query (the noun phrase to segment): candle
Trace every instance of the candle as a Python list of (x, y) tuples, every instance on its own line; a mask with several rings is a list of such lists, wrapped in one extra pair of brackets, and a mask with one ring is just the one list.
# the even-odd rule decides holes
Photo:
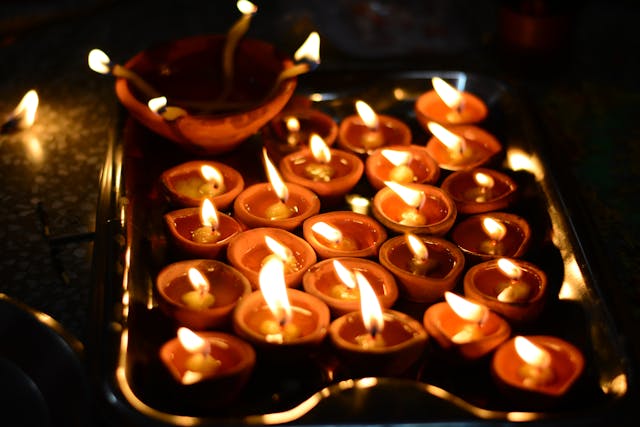
[(464, 291), (466, 296), (480, 302), (509, 321), (518, 324), (532, 321), (539, 316), (544, 306), (547, 286), (547, 277), (543, 270), (531, 263), (522, 260), (503, 258), (499, 258), (480, 263), (470, 268), (464, 278)]
[(301, 283), (305, 271), (317, 261), (316, 253), (307, 241), (283, 229), (262, 227), (243, 231), (234, 237), (229, 243), (227, 250), (227, 256), (229, 263), (242, 272), (250, 281), (254, 290), (259, 288), (259, 273), (266, 260), (275, 256), (281, 259), (285, 266), (285, 283), (287, 287), (298, 287)]
[(363, 162), (356, 155), (340, 150), (330, 149), (318, 134), (311, 134), (309, 149), (301, 150), (285, 156), (279, 164), (283, 177), (289, 182), (298, 184), (311, 190), (319, 196), (323, 205), (335, 205), (343, 202), (344, 195), (348, 193), (357, 183), (362, 175), (364, 168)]
[(338, 137), (338, 144), (345, 149), (360, 154), (369, 154), (380, 147), (388, 145), (407, 145), (411, 143), (412, 136), (409, 127), (401, 121), (390, 116), (386, 115), (379, 115), (367, 104), (363, 100), (358, 100), (355, 105), (358, 114), (346, 117), (342, 121), (339, 126)]
[(499, 316), (489, 310), (486, 306), (478, 304), (450, 292), (445, 292), (445, 302), (437, 303), (429, 307), (424, 314), (423, 321), (425, 328), (443, 350), (449, 351), (465, 360), (473, 360), (482, 357), (491, 352), (509, 337), (511, 329), (508, 323)]
[(415, 183), (424, 184), (434, 184), (438, 181), (440, 174), (440, 168), (428, 153), (425, 147), (411, 144), (409, 145), (397, 146), (395, 145), (375, 150), (367, 157), (365, 165), (365, 173), (370, 184), (377, 190), (384, 188), (384, 181), (392, 181), (401, 184)]
[(516, 197), (517, 183), (507, 175), (492, 169), (482, 168), (476, 168), (469, 170), (455, 172), (445, 178), (441, 187), (451, 195), (460, 213), (469, 214), (475, 214), (503, 209), (511, 205)]
[(162, 95), (157, 90), (148, 83), (139, 75), (131, 69), (118, 64), (113, 64), (107, 54), (99, 49), (92, 49), (88, 56), (88, 62), (89, 66), (92, 70), (101, 74), (111, 74), (115, 77), (125, 79), (133, 85), (140, 91), (147, 100), (160, 97)]
[(465, 264), (464, 255), (456, 245), (444, 239), (432, 236), (418, 236), (408, 233), (409, 234), (394, 237), (384, 242), (380, 249), (379, 257), (380, 263), (384, 266), (394, 275), (397, 280), (400, 292), (405, 300), (421, 303), (432, 303), (442, 298), (445, 292), (453, 289), (462, 275)]
[(488, 115), (488, 110), (485, 103), (479, 98), (468, 92), (458, 90), (439, 77), (435, 77), (431, 79), (433, 90), (427, 91), (417, 98), (414, 107), (417, 120), (427, 129), (427, 122), (434, 121), (443, 124), (450, 124), (459, 125), (475, 123), (482, 121)]
[(403, 185), (390, 181), (385, 181), (386, 188), (379, 190), (374, 197), (373, 204), (373, 213), (375, 218), (388, 228), (399, 233), (411, 232), (421, 234), (445, 235), (454, 224), (457, 214), (456, 206), (447, 193), (435, 186), (420, 184)]
[(224, 251), (232, 237), (242, 231), (242, 227), (233, 217), (217, 212), (212, 202), (208, 199), (204, 199), (201, 208), (185, 208), (166, 213), (163, 217), (168, 233), (171, 242), (178, 251), (186, 255), (205, 258), (214, 258)]
[(429, 122), (426, 127), (433, 135), (427, 143), (426, 150), (442, 169), (454, 171), (459, 170), (466, 170), (479, 167), (487, 164), (502, 151), (502, 145), (494, 136), (478, 127), (474, 126), (461, 126), (449, 129), (435, 122)]
[(530, 408), (542, 408), (551, 406), (568, 393), (574, 383), (578, 380), (584, 369), (584, 357), (579, 349), (572, 344), (558, 337), (541, 335), (532, 336), (518, 336), (504, 343), (496, 350), (491, 363), (491, 370), (494, 379), (503, 393), (515, 402)]
[(303, 277), (303, 287), (306, 292), (315, 296), (324, 301), (329, 307), (333, 316), (337, 317), (358, 310), (360, 305), (360, 295), (355, 276), (355, 271), (364, 275), (372, 288), (383, 308), (391, 308), (398, 298), (398, 289), (394, 277), (381, 265), (371, 260), (351, 257), (342, 257), (340, 258), (332, 258), (321, 261), (309, 268)]
[(342, 362), (356, 375), (399, 375), (405, 372), (421, 358), (427, 341), (427, 334), (421, 324), (403, 313), (392, 310), (383, 310), (372, 288), (365, 276), (359, 272), (354, 272), (360, 292), (360, 310), (345, 314), (332, 322), (329, 331), (331, 342)]
[(185, 260), (169, 264), (160, 271), (156, 279), (156, 286), (159, 296), (159, 306), (161, 311), (181, 325), (196, 329), (202, 329), (224, 327), (229, 323), (233, 309), (241, 298), (251, 293), (251, 284), (239, 271), (232, 267), (216, 260)]
[(263, 157), (269, 181), (269, 184), (256, 184), (244, 190), (234, 201), (234, 212), (239, 221), (250, 227), (271, 226), (291, 230), (301, 225), (304, 220), (318, 212), (320, 208), (320, 202), (316, 194), (302, 186), (294, 183), (285, 184), (277, 170), (270, 160), (264, 147), (263, 149)]
[(35, 90), (30, 89), (23, 97), (17, 106), (2, 124), (0, 128), (0, 134), (27, 129), (31, 127), (35, 121), (37, 111), (39, 103), (39, 98)]
[(525, 219), (513, 214), (502, 212), (492, 212), (485, 214), (480, 214), (469, 217), (460, 222), (452, 229), (451, 236), (452, 241), (456, 243), (471, 261), (483, 261), (494, 258), (503, 257), (517, 258), (523, 255), (528, 249), (531, 236), (531, 228)]
[(387, 237), (387, 232), (381, 224), (369, 216), (349, 211), (336, 211), (316, 215), (306, 220), (303, 224), (303, 236), (315, 250), (320, 258), (328, 258), (344, 256), (359, 257), (366, 257), (377, 256), (379, 248)]

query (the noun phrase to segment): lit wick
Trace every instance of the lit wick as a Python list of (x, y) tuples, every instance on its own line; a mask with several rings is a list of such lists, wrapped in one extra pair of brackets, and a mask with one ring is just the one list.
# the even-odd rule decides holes
[(426, 276), (430, 272), (435, 269), (438, 265), (437, 261), (429, 257), (429, 253), (427, 248), (423, 241), (415, 235), (411, 233), (406, 233), (405, 237), (408, 246), (412, 254), (412, 256), (408, 263), (408, 269), (414, 274), (422, 276)]
[(463, 194), (466, 199), (474, 201), (480, 203), (486, 202), (491, 199), (492, 195), (492, 188), (494, 187), (495, 183), (494, 179), (489, 175), (485, 173), (481, 172), (477, 172), (472, 176), (475, 182), (479, 186), (469, 189)]
[(373, 289), (364, 275), (356, 270), (355, 275), (360, 295), (360, 305), (362, 320), (368, 333), (355, 337), (357, 343), (366, 349), (385, 346), (386, 344), (382, 336), (382, 332), (384, 329), (384, 318), (381, 306)]
[(193, 290), (183, 294), (181, 298), (182, 302), (191, 309), (202, 310), (211, 306), (215, 303), (215, 297), (209, 292), (210, 288), (209, 282), (207, 280), (196, 268), (190, 268), (188, 271), (188, 278)]
[(340, 282), (331, 287), (329, 293), (333, 297), (345, 300), (357, 300), (360, 296), (356, 280), (355, 275), (350, 271), (338, 260), (334, 259), (332, 263), (335, 271), (340, 281)]
[(315, 161), (310, 163), (305, 166), (305, 173), (309, 179), (314, 181), (329, 182), (335, 174), (335, 169), (330, 164), (332, 158), (330, 149), (322, 138), (318, 134), (313, 133), (310, 138), (309, 148)]
[(432, 80), (432, 85), (436, 93), (442, 100), (452, 111), (448, 112), (446, 117), (448, 122), (455, 123), (460, 122), (462, 118), (463, 104), (463, 98), (461, 92), (439, 77), (434, 77)]
[(320, 63), (320, 40), (318, 32), (312, 32), (294, 54), (294, 60), (298, 62), (297, 64), (282, 71), (278, 76), (270, 93), (266, 98), (270, 98), (275, 92), (282, 82), (289, 79), (309, 72), (315, 69)]
[(364, 148), (369, 151), (379, 147), (383, 145), (385, 141), (382, 133), (379, 129), (379, 120), (378, 116), (372, 108), (368, 104), (358, 99), (355, 103), (355, 107), (360, 118), (367, 128), (367, 131), (362, 136), (361, 142)]
[(179, 107), (171, 106), (167, 106), (167, 98), (164, 96), (154, 98), (150, 99), (147, 104), (151, 111), (159, 115), (167, 121), (173, 121), (188, 114), (187, 111)]
[(344, 236), (342, 232), (337, 228), (322, 221), (314, 223), (311, 227), (311, 230), (325, 240), (326, 246), (335, 249), (346, 251), (354, 251), (359, 248), (354, 239)]
[(426, 224), (426, 218), (420, 211), (426, 199), (424, 192), (422, 191), (412, 189), (392, 181), (384, 181), (385, 185), (389, 188), (402, 199), (404, 203), (408, 205), (408, 209), (404, 210), (397, 221), (399, 224), (411, 226), (420, 226)]
[(387, 149), (381, 150), (381, 155), (386, 159), (394, 166), (389, 173), (389, 180), (402, 184), (414, 182), (417, 179), (409, 165), (412, 160), (412, 154), (408, 151), (400, 151)]
[(471, 150), (468, 150), (466, 142), (464, 138), (452, 132), (436, 122), (428, 122), (427, 126), (429, 130), (437, 140), (439, 140), (446, 148), (449, 154), (450, 160), (455, 164), (459, 163), (471, 155)]
[(198, 190), (199, 194), (208, 197), (214, 197), (224, 193), (226, 189), (223, 176), (219, 170), (209, 165), (202, 165), (200, 169), (201, 174), (203, 178), (206, 182), (199, 187)]
[(525, 363), (519, 367), (518, 372), (523, 381), (523, 385), (527, 387), (533, 387), (552, 383), (555, 379), (555, 374), (551, 365), (552, 359), (550, 353), (543, 348), (535, 344), (528, 339), (522, 336), (516, 336), (514, 342), (517, 354)]
[(9, 133), (30, 128), (34, 124), (39, 102), (39, 98), (35, 90), (30, 89), (23, 97), (18, 105), (7, 118), (0, 128), (0, 133)]
[(287, 135), (287, 144), (292, 147), (293, 147), (299, 144), (301, 139), (300, 128), (301, 128), (299, 120), (295, 117), (286, 117), (285, 124), (288, 132)]
[(189, 357), (185, 360), (185, 366), (186, 370), (182, 378), (182, 383), (186, 385), (195, 383), (216, 372), (223, 363), (219, 360), (210, 355), (211, 347), (211, 343), (199, 336), (188, 328), (180, 327), (177, 332), (178, 339), (185, 350), (189, 353)]
[(219, 239), (221, 235), (217, 228), (219, 224), (217, 213), (213, 203), (208, 199), (204, 199), (201, 208), (200, 217), (202, 226), (196, 229), (192, 233), (192, 240), (199, 243), (214, 243)]
[(483, 324), (486, 320), (489, 314), (489, 310), (484, 306), (470, 301), (451, 292), (447, 291), (444, 296), (447, 302), (456, 315), (468, 322), (462, 326), (460, 330), (451, 337), (451, 341), (457, 344), (463, 344), (475, 341), (484, 337), (485, 335), (481, 328)]
[(287, 187), (284, 183), (279, 173), (269, 158), (266, 150), (263, 146), (263, 158), (268, 178), (274, 191), (278, 197), (279, 201), (269, 206), (265, 211), (265, 217), (271, 220), (277, 220), (289, 218), (295, 213), (296, 208), (289, 208), (286, 204), (289, 196), (289, 192)]
[(265, 320), (259, 325), (259, 331), (264, 335), (267, 342), (277, 343), (281, 343), (290, 341), (301, 336), (301, 330), (296, 324), (292, 322), (293, 315), (292, 308), (290, 304), (284, 278), (284, 266), (282, 261), (277, 258), (270, 258), (262, 267), (259, 274), (259, 285), (264, 298), (267, 305), (274, 318)]
[(489, 240), (485, 240), (481, 243), (479, 248), (481, 252), (490, 255), (501, 255), (504, 251), (502, 240), (505, 236), (507, 232), (507, 227), (501, 222), (490, 217), (486, 217), (482, 219), (481, 226), (484, 231), (489, 238)]
[(499, 269), (509, 280), (509, 282), (505, 284), (503, 283), (499, 284), (496, 290), (497, 294), (497, 299), (502, 302), (509, 303), (517, 303), (527, 301), (531, 292), (530, 286), (520, 280), (523, 270), (510, 260), (505, 258), (499, 258), (497, 264)]
[(284, 263), (285, 273), (292, 273), (300, 270), (301, 266), (297, 259), (289, 248), (269, 236), (265, 236), (264, 240), (266, 245), (272, 253), (264, 258), (261, 265), (263, 266), (269, 259), (275, 257), (279, 259)]

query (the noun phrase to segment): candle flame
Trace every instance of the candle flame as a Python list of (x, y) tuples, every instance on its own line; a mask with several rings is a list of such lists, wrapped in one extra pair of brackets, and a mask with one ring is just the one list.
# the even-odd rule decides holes
[(505, 258), (500, 258), (497, 262), (498, 267), (502, 273), (512, 280), (518, 280), (522, 275), (522, 269), (509, 259)]
[(481, 225), (486, 234), (494, 241), (499, 241), (503, 239), (507, 232), (507, 227), (501, 222), (493, 218), (489, 217), (485, 217), (482, 221)]
[(370, 335), (374, 337), (384, 329), (384, 320), (381, 306), (373, 289), (364, 275), (356, 270), (355, 275), (360, 294), (360, 302), (362, 319), (365, 326)]
[(338, 277), (347, 287), (351, 289), (355, 289), (356, 285), (357, 285), (355, 275), (350, 271), (338, 260), (334, 259), (332, 263), (335, 271)]
[(297, 61), (305, 60), (316, 65), (320, 63), (320, 40), (318, 32), (311, 32), (305, 41), (298, 49), (294, 54), (294, 59)]
[(300, 132), (300, 124), (299, 120), (295, 117), (288, 117), (285, 121), (287, 129), (290, 133)]
[(335, 244), (339, 243), (343, 237), (342, 232), (338, 229), (330, 225), (325, 222), (320, 221), (315, 223), (311, 226), (312, 231), (318, 234), (327, 240)]
[(446, 128), (439, 124), (435, 122), (428, 122), (427, 126), (429, 130), (433, 135), (436, 138), (450, 151), (458, 153), (462, 153), (465, 148), (465, 142), (464, 138), (452, 132)]
[(238, 9), (243, 15), (247, 15), (256, 13), (258, 9), (256, 5), (255, 5), (251, 2), (247, 0), (238, 0), (236, 4)]
[(110, 65), (111, 61), (108, 55), (103, 51), (99, 49), (94, 49), (89, 52), (88, 58), (88, 64), (91, 69), (96, 72), (102, 74), (109, 74), (111, 71), (111, 67)]
[(461, 92), (442, 79), (438, 77), (434, 77), (432, 80), (432, 84), (435, 91), (442, 100), (449, 108), (454, 109), (458, 108), (462, 100), (462, 96)]
[(313, 133), (310, 138), (310, 149), (315, 160), (316, 160), (322, 163), (329, 163), (331, 160), (331, 153), (329, 148), (325, 142), (322, 137), (317, 134)]
[(522, 336), (516, 336), (514, 341), (516, 352), (520, 358), (528, 364), (535, 367), (542, 368), (548, 368), (551, 364), (551, 357), (550, 353), (541, 347), (535, 344), (530, 340)]
[(150, 110), (154, 112), (155, 113), (159, 113), (162, 109), (166, 107), (167, 103), (167, 99), (164, 95), (159, 97), (151, 98), (148, 102), (147, 104)]
[(31, 88), (23, 97), (17, 106), (13, 111), (9, 120), (16, 120), (19, 128), (24, 129), (31, 127), (35, 121), (36, 114), (39, 103), (39, 98), (37, 92)]
[(415, 258), (422, 260), (427, 260), (429, 256), (427, 247), (422, 240), (415, 235), (411, 233), (407, 233), (405, 236), (408, 246)]
[(370, 204), (370, 200), (366, 198), (356, 194), (352, 194), (347, 196), (346, 197), (346, 201), (350, 206), (352, 211), (358, 213), (367, 215)]
[(473, 177), (476, 183), (481, 186), (485, 188), (492, 188), (494, 185), (494, 179), (489, 175), (482, 172), (476, 172)]
[(211, 200), (205, 198), (202, 203), (200, 215), (202, 225), (213, 229), (217, 229), (219, 222), (218, 217), (215, 206)]
[(425, 199), (425, 196), (423, 191), (413, 189), (403, 185), (397, 183), (392, 181), (384, 181), (385, 185), (391, 189), (395, 193), (409, 206), (418, 209), (423, 203)]
[(284, 183), (278, 171), (270, 160), (266, 150), (263, 146), (263, 158), (268, 179), (276, 194), (280, 200), (284, 203), (288, 200), (289, 194), (287, 186)]
[(359, 116), (366, 126), (371, 130), (377, 130), (379, 125), (379, 120), (377, 115), (373, 109), (369, 105), (363, 101), (357, 100), (355, 103), (355, 107)]
[(200, 271), (193, 267), (188, 269), (188, 276), (190, 283), (194, 289), (201, 294), (205, 294), (209, 292), (210, 286), (208, 281)]
[(381, 150), (381, 155), (387, 159), (390, 163), (397, 167), (398, 166), (407, 165), (411, 162), (412, 158), (412, 154), (408, 151), (402, 151), (386, 149)]
[(206, 340), (201, 337), (188, 328), (184, 327), (180, 327), (177, 331), (177, 335), (180, 342), (184, 349), (191, 353), (201, 352), (203, 353), (207, 353), (210, 347), (210, 343)]
[(224, 181), (223, 176), (218, 169), (212, 166), (208, 165), (202, 165), (200, 169), (201, 174), (206, 181), (212, 183), (217, 188), (223, 185)]
[(275, 255), (284, 262), (285, 262), (293, 257), (292, 251), (287, 247), (276, 240), (269, 236), (265, 236), (264, 240), (266, 245), (271, 251)]
[(448, 291), (445, 294), (445, 299), (453, 311), (461, 318), (468, 321), (480, 324), (485, 320), (489, 312), (485, 306), (475, 303), (463, 297), (457, 295)]
[(292, 320), (292, 311), (287, 292), (284, 276), (284, 262), (275, 256), (266, 260), (259, 273), (259, 285), (267, 305), (274, 316), (282, 327)]

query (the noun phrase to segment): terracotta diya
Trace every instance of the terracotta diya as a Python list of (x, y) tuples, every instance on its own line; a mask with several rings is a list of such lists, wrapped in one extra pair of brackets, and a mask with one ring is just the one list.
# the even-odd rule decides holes
[(412, 144), (407, 145), (393, 145), (373, 151), (366, 159), (365, 168), (365, 173), (370, 184), (377, 190), (384, 188), (384, 181), (393, 181), (402, 184), (414, 183), (425, 184), (435, 184), (438, 180), (440, 176), (440, 168), (433, 158), (432, 159), (425, 147)]
[(429, 154), (437, 163), (441, 169), (453, 171), (472, 169), (490, 164), (502, 150), (502, 144), (490, 133), (476, 126), (470, 125), (463, 125), (452, 128), (446, 128), (434, 122), (428, 122), (428, 129), (433, 135), (427, 143), (426, 148)]
[(441, 78), (436, 77), (432, 79), (433, 90), (424, 93), (417, 98), (414, 107), (417, 119), (426, 130), (427, 128), (427, 123), (431, 121), (437, 122), (442, 124), (459, 125), (477, 123), (485, 119), (488, 113), (487, 105), (479, 98), (473, 94), (465, 91), (461, 91), (455, 88)]
[(442, 183), (441, 188), (448, 192), (456, 204), (459, 213), (466, 214), (475, 214), (504, 209), (512, 204), (517, 194), (517, 183), (507, 175), (493, 169), (483, 168), (470, 169), (472, 170), (457, 171), (446, 177)]

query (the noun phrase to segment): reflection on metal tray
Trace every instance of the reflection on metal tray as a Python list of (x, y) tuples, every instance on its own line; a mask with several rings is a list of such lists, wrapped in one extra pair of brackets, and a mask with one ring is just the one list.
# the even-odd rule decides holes
[[(428, 134), (419, 127), (412, 109), (417, 96), (430, 88), (430, 77), (442, 76), (480, 97), (488, 104), (490, 115), (481, 125), (501, 141), (506, 149), (499, 167), (518, 182), (522, 198), (510, 211), (527, 218), (534, 232), (534, 241), (525, 258), (539, 266), (548, 274), (551, 290), (549, 303), (537, 324), (514, 332), (557, 335), (572, 342), (584, 352), (587, 361), (584, 375), (558, 406), (543, 412), (529, 410), (525, 402), (513, 403), (500, 394), (490, 378), (487, 360), (453, 368), (431, 348), (420, 366), (402, 378), (378, 378), (352, 379), (346, 370), (329, 368), (327, 352), (320, 351), (295, 367), (284, 369), (258, 365), (245, 391), (231, 407), (194, 408), (184, 399), (157, 357), (159, 346), (175, 334), (174, 325), (158, 310), (153, 283), (159, 269), (173, 260), (167, 250), (161, 216), (169, 207), (158, 187), (159, 173), (193, 157), (127, 119), (113, 139), (102, 177), (94, 271), (96, 282), (93, 350), (101, 355), (93, 368), (106, 395), (107, 408), (115, 418), (134, 425), (151, 422), (184, 425), (200, 424), (307, 423), (392, 423), (415, 422), (422, 424), (481, 420), (524, 421), (547, 419), (596, 421), (607, 415), (626, 396), (628, 372), (627, 356), (615, 334), (606, 307), (602, 302), (583, 247), (552, 173), (540, 134), (524, 107), (507, 86), (485, 77), (457, 72), (423, 72), (325, 75), (317, 72), (302, 79), (297, 93), (315, 101), (314, 106), (339, 118), (352, 114), (354, 99), (365, 99), (376, 111), (401, 118), (412, 127), (414, 143), (426, 143)], [(237, 152), (215, 158), (245, 171), (261, 172), (258, 135), (241, 146)], [(374, 194), (363, 180), (356, 189), (368, 197)], [(244, 176), (248, 184), (266, 180), (262, 175)]]

